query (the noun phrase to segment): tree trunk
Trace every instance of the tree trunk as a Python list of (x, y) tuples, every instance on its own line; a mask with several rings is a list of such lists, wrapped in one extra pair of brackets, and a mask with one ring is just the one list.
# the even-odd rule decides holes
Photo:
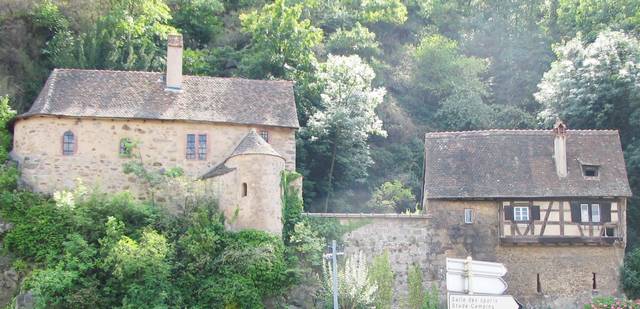
[(337, 148), (337, 144), (338, 143), (334, 142), (332, 148), (332, 154), (331, 161), (328, 178), (329, 187), (326, 198), (324, 208), (324, 212), (327, 213), (328, 211), (328, 206), (332, 191), (333, 191), (333, 184), (332, 186), (334, 168), (336, 159)]

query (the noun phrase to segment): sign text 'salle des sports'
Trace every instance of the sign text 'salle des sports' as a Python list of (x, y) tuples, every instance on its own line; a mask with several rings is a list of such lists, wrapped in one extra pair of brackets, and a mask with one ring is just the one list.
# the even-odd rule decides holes
[(513, 297), (508, 295), (501, 296), (493, 295), (480, 295), (458, 294), (449, 294), (448, 301), (449, 309), (517, 309), (520, 307)]

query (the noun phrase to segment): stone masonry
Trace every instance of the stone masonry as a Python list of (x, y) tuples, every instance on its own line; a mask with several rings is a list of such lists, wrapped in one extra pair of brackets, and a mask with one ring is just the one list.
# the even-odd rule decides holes
[[(444, 205), (431, 205), (432, 213), (421, 216), (387, 215), (360, 215), (328, 214), (322, 215), (336, 217), (342, 222), (364, 220), (365, 225), (345, 235), (345, 253), (350, 255), (361, 249), (367, 257), (372, 258), (386, 250), (390, 253), (391, 265), (395, 274), (395, 291), (394, 302), (398, 307), (407, 296), (407, 268), (416, 262), (422, 270), (426, 289), (435, 284), (441, 292), (443, 304), (446, 293), (445, 280), (445, 257), (464, 258), (471, 255), (474, 259), (504, 263), (509, 271), (505, 278), (509, 286), (507, 293), (513, 295), (528, 308), (581, 308), (594, 295), (619, 295), (619, 272), (624, 256), (624, 247), (619, 245), (607, 246), (586, 246), (582, 245), (566, 246), (556, 245), (550, 246), (532, 245), (504, 246), (499, 243), (497, 201), (453, 202), (449, 201)], [(476, 219), (473, 224), (463, 224), (463, 208), (475, 209)], [(540, 276), (541, 292), (537, 292), (537, 280)], [(596, 289), (592, 288), (595, 275)]]
[[(14, 144), (12, 156), (21, 165), (23, 183), (35, 191), (51, 193), (57, 190), (73, 188), (75, 179), (82, 178), (85, 184), (99, 187), (102, 191), (111, 192), (128, 190), (143, 198), (142, 194), (137, 186), (138, 180), (132, 175), (123, 174), (123, 164), (131, 159), (120, 156), (119, 147), (121, 138), (129, 138), (140, 143), (139, 147), (142, 159), (147, 166), (157, 169), (177, 167), (183, 168), (187, 176), (197, 178), (222, 161), (232, 152), (239, 141), (253, 128), (260, 130), (268, 130), (270, 142), (274, 149), (285, 158), (286, 169), (295, 169), (295, 130), (290, 128), (179, 121), (108, 119), (98, 118), (73, 118), (42, 116), (35, 116), (18, 121), (15, 126)], [(189, 160), (185, 158), (186, 137), (188, 133), (202, 134), (206, 133), (208, 137), (208, 152), (206, 160)], [(61, 147), (63, 133), (68, 130), (75, 132), (77, 143), (77, 153), (70, 156), (63, 156)]]

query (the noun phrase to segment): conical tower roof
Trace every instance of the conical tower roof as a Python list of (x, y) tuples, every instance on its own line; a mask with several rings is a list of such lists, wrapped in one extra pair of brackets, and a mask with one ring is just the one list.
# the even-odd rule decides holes
[(225, 164), (230, 158), (241, 155), (269, 155), (279, 157), (284, 159), (281, 155), (255, 131), (253, 128), (240, 142), (236, 147), (230, 156), (226, 158), (223, 162), (219, 164), (200, 177), (202, 179), (213, 178), (233, 171), (236, 168), (228, 168)]
[(278, 152), (274, 150), (272, 146), (268, 143), (259, 135), (258, 135), (253, 128), (241, 141), (236, 147), (232, 153), (229, 158), (240, 155), (255, 154), (271, 155), (275, 156), (282, 157)]

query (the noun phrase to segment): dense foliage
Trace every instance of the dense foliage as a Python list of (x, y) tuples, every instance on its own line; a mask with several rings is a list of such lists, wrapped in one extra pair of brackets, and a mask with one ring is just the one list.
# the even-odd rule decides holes
[(627, 296), (633, 299), (637, 299), (640, 298), (640, 248), (636, 248), (626, 254), (624, 266), (621, 271), (622, 285)]
[[(164, 68), (166, 34), (178, 31), (185, 36), (184, 70), (187, 74), (294, 80), (300, 124), (305, 128), (298, 133), (297, 165), (304, 178), (305, 204), (288, 185), (298, 175), (284, 175), (283, 240), (254, 231), (235, 233), (225, 231), (221, 215), (210, 202), (194, 202), (183, 217), (168, 217), (151, 205), (136, 201), (126, 195), (106, 196), (78, 190), (60, 193), (52, 199), (16, 189), (18, 170), (10, 164), (0, 165), (0, 215), (15, 226), (3, 239), (6, 248), (35, 267), (24, 284), (39, 296), (39, 308), (107, 307), (138, 308), (144, 303), (154, 307), (262, 307), (264, 297), (275, 297), (293, 281), (311, 277), (307, 269), (321, 269), (324, 244), (358, 226), (342, 225), (335, 220), (302, 219), (301, 211), (412, 211), (422, 197), (423, 135), (426, 131), (498, 128), (546, 128), (558, 116), (572, 128), (619, 128), (632, 190), (637, 194), (640, 184), (640, 1), (534, 0), (427, 1), (373, 0), (193, 0), (6, 0), (0, 4), (0, 129), (7, 128), (14, 113), (28, 110), (53, 67), (160, 71)], [(355, 257), (347, 263), (354, 273), (345, 279), (356, 287), (347, 303), (369, 297), (363, 304), (388, 304), (388, 273), (383, 256), (373, 263), (371, 277), (362, 274), (367, 265)], [(640, 242), (640, 199), (633, 197), (628, 210), (628, 249), (622, 281), (629, 296), (640, 296), (640, 253), (634, 249)], [(424, 290), (419, 268), (409, 270), (409, 307), (428, 308), (434, 306), (432, 293)], [(181, 173), (153, 174), (133, 162), (127, 170), (148, 184), (151, 196), (159, 183)], [(6, 161), (11, 140), (7, 130), (0, 130), (0, 163)], [(593, 303), (609, 305), (609, 299)]]
[(34, 292), (37, 308), (161, 308), (178, 307), (201, 308), (219, 307), (238, 308), (262, 308), (265, 299), (282, 295), (295, 280), (290, 274), (289, 269), (298, 265), (287, 261), (284, 244), (280, 238), (263, 232), (254, 231), (230, 232), (225, 230), (222, 216), (213, 202), (202, 201), (179, 216), (169, 216), (152, 204), (139, 202), (128, 194), (108, 195), (89, 192), (81, 184), (72, 192), (59, 192), (51, 199), (30, 192), (5, 190), (0, 195), (0, 216), (13, 224), (13, 228), (4, 235), (3, 246), (18, 258), (19, 269), (28, 273), (22, 288)]
[(612, 308), (619, 309), (635, 309), (640, 308), (638, 301), (633, 301), (625, 299), (620, 299), (609, 296), (602, 296), (598, 297), (594, 297), (589, 304), (586, 304), (582, 307), (585, 309), (608, 309)]
[[(423, 132), (437, 130), (547, 127), (549, 117), (561, 116), (571, 128), (620, 128), (633, 189), (640, 187), (637, 174), (640, 165), (635, 120), (635, 50), (640, 29), (640, 5), (635, 1), (552, 0), (482, 1), (408, 1), (250, 0), (237, 2), (218, 0), (116, 0), (110, 1), (10, 0), (0, 3), (0, 26), (4, 35), (0, 45), (0, 95), (9, 95), (13, 108), (22, 113), (29, 108), (52, 67), (149, 70), (163, 70), (166, 33), (177, 31), (185, 35), (185, 71), (189, 74), (294, 80), (300, 122), (305, 128), (298, 137), (298, 168), (304, 176), (305, 209), (313, 211), (363, 211), (377, 208), (368, 203), (373, 192), (387, 182), (400, 181), (420, 200), (421, 192)], [(640, 220), (635, 200), (631, 201), (630, 224)], [(601, 48), (604, 54), (620, 53), (618, 57), (594, 57)], [(631, 228), (632, 247), (639, 232)], [(354, 85), (346, 94), (339, 85)], [(612, 61), (610, 68), (597, 64)], [(574, 72), (565, 66), (573, 62)], [(400, 212), (408, 207), (395, 207)]]

